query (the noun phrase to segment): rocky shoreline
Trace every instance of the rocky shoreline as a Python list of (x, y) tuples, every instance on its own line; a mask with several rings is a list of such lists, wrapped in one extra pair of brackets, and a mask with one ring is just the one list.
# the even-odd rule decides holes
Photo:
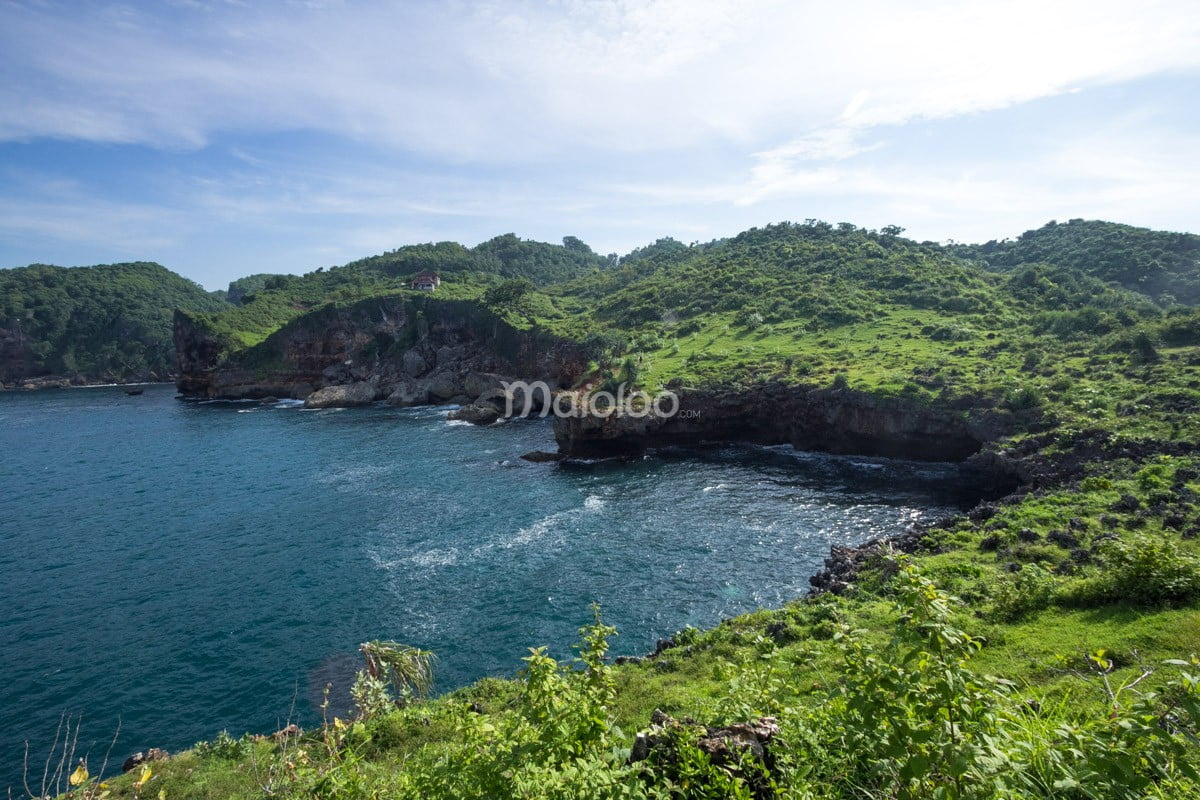
[[(506, 381), (544, 382), (553, 392), (572, 392), (588, 367), (589, 357), (580, 344), (535, 329), (519, 330), (476, 302), (396, 296), (327, 309), (283, 327), (258, 346), (229, 356), (219, 336), (185, 313), (176, 313), (174, 333), (179, 371), (177, 386), (183, 396), (211, 399), (296, 398), (313, 408), (366, 406), (381, 401), (393, 406), (455, 404), (453, 418), (488, 425), (514, 413), (540, 413), (548, 397), (506, 391)], [(559, 454), (570, 459), (637, 455), (649, 448), (726, 441), (792, 445), (803, 450), (936, 461), (973, 460), (984, 471), (1007, 475), (1012, 466), (999, 460), (979, 457), (985, 446), (1021, 426), (1012, 414), (981, 404), (928, 405), (844, 389), (769, 383), (746, 388), (699, 389), (672, 385), (679, 406), (672, 416), (582, 414), (554, 419)]]
[(118, 378), (114, 376), (102, 376), (98, 378), (87, 377), (82, 375), (62, 376), (54, 375), (22, 378), (0, 383), (0, 391), (36, 391), (54, 389), (144, 385), (167, 383), (174, 383), (176, 379), (174, 375), (162, 377), (153, 372), (148, 375)]
[[(572, 393), (589, 360), (576, 343), (533, 331), (520, 331), (474, 303), (396, 297), (331, 310), (305, 325), (286, 325), (252, 353), (257, 358), (225, 359), (220, 341), (182, 313), (176, 315), (174, 336), (179, 364), (178, 388), (184, 396), (214, 399), (296, 398), (310, 408), (359, 407), (383, 402), (394, 407), (454, 404), (448, 418), (486, 425), (504, 421), (513, 412), (542, 413), (546, 396), (525, 397), (522, 390), (505, 388), (511, 381), (544, 381), (555, 393)], [(742, 442), (840, 454), (957, 462), (978, 474), (982, 500), (1000, 498), (1048, 477), (1054, 466), (1029, 462), (1028, 454), (1000, 451), (993, 444), (1030, 422), (1005, 411), (968, 401), (940, 406), (843, 389), (766, 382), (754, 387), (707, 389), (671, 385), (679, 405), (672, 416), (583, 414), (554, 417), (557, 453), (533, 452), (523, 457), (535, 463), (633, 457), (655, 448), (723, 442)], [(923, 525), (854, 547), (833, 547), (824, 569), (810, 578), (814, 593), (844, 591), (864, 566), (875, 562), (883, 551), (912, 552), (929, 532)]]

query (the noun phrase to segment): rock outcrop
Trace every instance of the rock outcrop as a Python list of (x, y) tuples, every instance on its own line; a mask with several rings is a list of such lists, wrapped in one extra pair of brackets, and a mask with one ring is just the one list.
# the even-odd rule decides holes
[(577, 344), (538, 330), (518, 330), (475, 302), (392, 295), (343, 307), (328, 306), (292, 321), (255, 347), (228, 355), (226, 345), (202, 322), (187, 314), (176, 314), (174, 334), (180, 373), (177, 385), (183, 395), (223, 399), (282, 397), (304, 399), (309, 407), (356, 406), (382, 400), (395, 407), (454, 402), (470, 407), (471, 421), (491, 422), (492, 407), (504, 408), (503, 380), (543, 381), (555, 388), (573, 384), (588, 363)]
[(170, 754), (166, 751), (159, 748), (151, 748), (146, 751), (140, 751), (129, 757), (124, 761), (122, 768), (123, 773), (127, 773), (147, 763), (166, 760), (170, 758)]
[(491, 425), (500, 419), (502, 415), (501, 409), (493, 403), (485, 400), (481, 400), (451, 412), (447, 415), (447, 419), (466, 421), (478, 425)]
[(637, 733), (629, 758), (630, 763), (651, 760), (669, 775), (679, 759), (675, 751), (681, 739), (692, 741), (697, 749), (706, 754), (713, 764), (733, 773), (742, 773), (751, 794), (757, 800), (765, 800), (776, 796), (772, 783), (760, 770), (743, 771), (747, 760), (755, 762), (768, 774), (775, 770), (775, 754), (772, 750), (773, 739), (781, 732), (776, 718), (762, 717), (745, 722), (719, 727), (702, 725), (691, 719), (677, 720), (657, 708), (652, 714), (650, 729)]
[(33, 341), (25, 335), (19, 322), (14, 320), (5, 325), (0, 324), (0, 384), (16, 384), (30, 376), (37, 374), (34, 368), (35, 359), (31, 349)]
[(366, 382), (356, 382), (349, 384), (324, 387), (308, 395), (304, 402), (305, 408), (357, 407), (369, 405), (375, 401), (379, 391), (378, 384)]
[(614, 414), (607, 416), (588, 414), (555, 418), (555, 435), (561, 452), (571, 457), (592, 458), (635, 454), (648, 448), (715, 441), (741, 441), (764, 444), (789, 444), (803, 450), (936, 461), (961, 461), (978, 452), (983, 444), (1001, 436), (1010, 426), (1002, 412), (931, 407), (852, 391), (769, 384), (743, 390), (711, 391), (678, 389), (678, 410), (670, 416)]

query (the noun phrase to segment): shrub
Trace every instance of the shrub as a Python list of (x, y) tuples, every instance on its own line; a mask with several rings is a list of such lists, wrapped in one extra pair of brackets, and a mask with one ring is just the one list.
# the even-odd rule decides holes
[(1019, 388), (1009, 390), (1005, 398), (1005, 405), (1012, 411), (1032, 410), (1043, 405), (1044, 399), (1040, 391), (1034, 386), (1026, 385)]
[(1154, 363), (1160, 360), (1160, 356), (1158, 352), (1154, 338), (1148, 331), (1142, 329), (1135, 332), (1130, 343), (1132, 357), (1136, 363)]
[(240, 738), (233, 738), (227, 730), (222, 730), (214, 740), (198, 742), (193, 749), (196, 755), (202, 759), (212, 759), (237, 760), (245, 757), (249, 752), (252, 746), (252, 740), (249, 734), (245, 734)]
[(1115, 540), (1105, 548), (1110, 595), (1112, 599), (1149, 604), (1186, 600), (1200, 595), (1200, 559), (1180, 549), (1178, 545), (1166, 536), (1140, 535), (1126, 541)]
[(1106, 562), (1100, 575), (1075, 583), (1060, 596), (1060, 602), (1086, 607), (1107, 603), (1124, 602), (1140, 605), (1156, 605), (1190, 600), (1200, 596), (1200, 559), (1184, 551), (1166, 535), (1141, 534), (1126, 540), (1111, 540), (1102, 547)]
[(1135, 477), (1138, 485), (1141, 490), (1147, 493), (1169, 489), (1174, 475), (1174, 470), (1168, 461), (1164, 460), (1147, 466), (1138, 471)]
[(992, 617), (1004, 621), (1016, 621), (1027, 617), (1048, 607), (1052, 601), (1056, 587), (1056, 580), (1052, 574), (1037, 564), (1031, 563), (1023, 566), (1019, 572), (1006, 576), (999, 582), (993, 598)]

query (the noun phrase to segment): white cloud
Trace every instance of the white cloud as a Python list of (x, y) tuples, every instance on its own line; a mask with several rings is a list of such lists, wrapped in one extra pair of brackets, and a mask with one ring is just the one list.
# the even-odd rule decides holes
[(164, 7), (81, 9), (77, 6), (0, 5), (0, 65), (13, 78), (0, 85), (0, 138), (58, 137), (196, 147), (222, 131), (311, 129), (451, 158), (486, 162), (580, 157), (589, 152), (651, 151), (727, 141), (760, 150), (793, 139), (809, 139), (828, 126), (850, 124), (858, 128), (999, 108), (1076, 87), (1200, 65), (1200, 18), (1185, 1), (1131, 5), (1113, 2), (905, 3), (859, 0), (838, 4), (719, 0), (563, 0), (550, 6), (531, 2), (453, 3), (443, 6), (354, 4)]
[[(329, 3), (92, 5), (0, 2), (0, 149), (23, 164), (22, 141), (52, 138), (141, 145), (168, 152), (146, 167), (144, 148), (111, 148), (134, 168), (128, 177), (102, 165), (109, 148), (55, 150), (93, 159), (75, 186), (52, 183), (71, 172), (27, 150), (35, 176), (0, 185), (0, 246), (10, 260), (93, 260), (91, 252), (156, 258), (199, 272), (223, 270), (210, 284), (266, 268), (299, 271), (420, 240), (455, 239), (469, 244), (507, 230), (547, 240), (578, 234), (599, 250), (627, 250), (663, 235), (704, 240), (772, 220), (817, 217), (869, 225), (902, 224), (919, 237), (969, 239), (1013, 234), (1053, 217), (1097, 216), (1162, 227), (1194, 228), (1197, 141), (1180, 133), (1192, 123), (1129, 115), (1133, 106), (1156, 107), (1112, 88), (1151, 76), (1193, 87), (1200, 64), (1200, 18), (1185, 2), (1152, 2), (1134, 8), (1111, 0), (986, 3), (849, 1), (837, 5), (786, 0), (506, 0), (420, 4)], [(969, 140), (943, 154), (914, 134), (942, 126), (964, 131)], [(1114, 97), (1114, 108), (1073, 120), (1067, 100)], [(991, 153), (985, 128), (993, 123), (1021, 146)], [(1031, 108), (1044, 136), (1012, 121)]]

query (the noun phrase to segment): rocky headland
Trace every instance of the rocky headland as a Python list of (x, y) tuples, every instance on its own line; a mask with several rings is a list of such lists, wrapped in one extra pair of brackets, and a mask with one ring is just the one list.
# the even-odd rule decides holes
[[(586, 390), (577, 388), (589, 365), (581, 345), (536, 329), (520, 330), (476, 302), (399, 295), (319, 310), (288, 324), (254, 347), (230, 354), (226, 343), (189, 313), (176, 313), (174, 333), (179, 368), (178, 389), (185, 396), (215, 399), (297, 398), (311, 408), (368, 406), (382, 401), (392, 406), (456, 404), (450, 418), (491, 425), (509, 414), (543, 413), (546, 397), (536, 392), (527, 405), (520, 389), (506, 391), (504, 383), (544, 381), (555, 394), (574, 395), (570, 407), (583, 408)], [(790, 445), (803, 450), (933, 461), (970, 462), (997, 486), (1012, 487), (1021, 479), (1019, 464), (986, 447), (1023, 424), (1010, 412), (964, 402), (943, 407), (851, 390), (769, 382), (748, 387), (705, 389), (671, 385), (679, 405), (670, 416), (580, 413), (555, 417), (556, 458), (589, 459), (632, 456), (653, 448), (724, 441)]]
[(177, 385), (182, 395), (215, 399), (282, 397), (302, 399), (308, 407), (355, 407), (383, 401), (393, 406), (456, 404), (462, 417), (478, 423), (495, 422), (505, 411), (502, 381), (543, 381), (555, 389), (571, 386), (582, 374), (588, 362), (577, 343), (537, 330), (520, 330), (476, 303), (397, 296), (323, 309), (285, 326), (255, 347), (230, 355), (221, 339), (190, 315), (176, 313), (174, 334), (180, 373)]

